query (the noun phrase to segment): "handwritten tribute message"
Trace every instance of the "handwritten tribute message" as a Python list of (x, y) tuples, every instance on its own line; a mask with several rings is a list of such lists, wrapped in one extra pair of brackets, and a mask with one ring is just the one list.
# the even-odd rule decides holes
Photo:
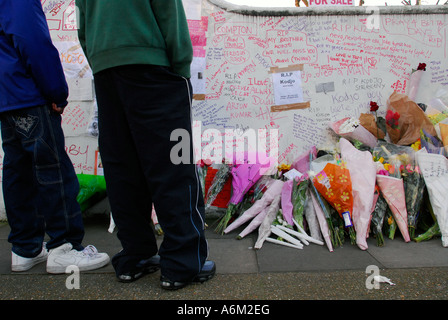
[[(390, 13), (388, 8), (381, 9), (373, 17), (371, 11), (348, 13), (354, 7), (349, 0), (316, 0), (310, 2), (310, 8), (292, 8), (283, 15), (256, 14), (252, 10), (243, 14), (225, 10), (225, 1), (211, 0), (183, 0), (195, 56), (191, 68), (194, 96), (192, 113), (195, 127), (202, 135), (198, 147), (204, 149), (221, 141), (212, 139), (218, 132), (223, 140), (231, 141), (228, 129), (244, 133), (251, 129), (267, 129), (268, 152), (270, 147), (271, 130), (278, 130), (279, 162), (291, 162), (296, 156), (314, 145), (321, 146), (332, 143), (328, 123), (349, 116), (358, 116), (369, 111), (369, 101), (376, 101), (380, 107), (379, 113), (384, 112), (388, 97), (394, 91), (407, 94), (411, 70), (426, 62), (427, 70), (422, 78), (422, 85), (426, 90), (419, 93), (417, 102), (426, 103), (439, 92), (448, 90), (448, 23), (446, 11), (426, 13)], [(97, 114), (92, 73), (78, 40), (77, 33), (75, 0), (41, 0), (53, 42), (58, 50), (70, 90), (69, 104), (63, 116), (63, 126), (66, 137), (67, 150), (77, 171), (93, 174), (97, 155)], [(344, 6), (345, 14), (303, 14), (303, 10), (322, 9), (323, 4), (331, 11), (333, 5)], [(242, 137), (235, 137), (232, 145), (240, 141)]]
[[(329, 123), (350, 116), (356, 117), (369, 111), (369, 101), (376, 101), (380, 107), (378, 114), (384, 116), (388, 98), (393, 92), (408, 93), (411, 72), (421, 63), (426, 63), (427, 68), (421, 80), (422, 89), (417, 93), (416, 102), (428, 104), (439, 94), (448, 94), (448, 22), (446, 6), (437, 6), (427, 11), (428, 6), (414, 6), (402, 10), (392, 7), (358, 7), (350, 0), (309, 0), (310, 8), (291, 8), (275, 14), (265, 13), (269, 8), (239, 12), (234, 4), (231, 10), (227, 10), (229, 4), (222, 0), (183, 0), (194, 52), (191, 74), (193, 89), (193, 131), (199, 134), (194, 147), (206, 151), (224, 145), (230, 148), (241, 142), (245, 143), (244, 133), (265, 129), (267, 152), (278, 147), (278, 162), (290, 163), (300, 154), (315, 145), (319, 147), (333, 144)], [(41, 0), (53, 42), (58, 50), (70, 90), (69, 103), (64, 113), (62, 123), (66, 137), (66, 149), (78, 173), (99, 174), (97, 167), (99, 163), (97, 113), (92, 72), (77, 37), (76, 13), (76, 0)]]
[[(235, 9), (227, 11), (224, 1), (204, 0), (202, 4), (201, 19), (207, 18), (206, 34), (204, 78), (206, 91), (201, 100), (195, 100), (193, 106), (193, 118), (202, 122), (202, 130), (213, 128), (223, 131), (227, 128), (279, 130), (279, 161), (291, 163), (297, 156), (314, 145), (318, 147), (332, 144), (334, 138), (329, 129), (329, 123), (348, 117), (358, 117), (362, 113), (369, 113), (369, 101), (376, 101), (380, 107), (379, 114), (385, 113), (388, 98), (393, 92), (408, 93), (410, 74), (421, 63), (426, 63), (428, 68), (421, 81), (426, 90), (417, 96), (418, 103), (428, 103), (441, 90), (448, 90), (448, 46), (447, 42), (448, 26), (447, 14), (427, 13), (393, 13), (387, 8), (371, 12), (361, 7), (347, 9), (356, 9), (353, 14), (303, 14), (300, 8), (291, 8), (289, 13), (284, 15), (259, 14), (267, 8), (244, 12)], [(315, 0), (312, 6), (318, 6), (324, 2)], [(346, 1), (337, 5), (351, 5)]]

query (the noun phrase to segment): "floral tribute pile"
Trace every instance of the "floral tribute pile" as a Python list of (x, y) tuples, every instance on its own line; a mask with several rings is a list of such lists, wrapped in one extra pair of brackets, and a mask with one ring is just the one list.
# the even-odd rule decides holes
[[(440, 102), (437, 108), (413, 102), (425, 64), (420, 64), (418, 69), (411, 74), (409, 95), (394, 93), (390, 96), (384, 110), (374, 101), (370, 101), (370, 113), (363, 114), (358, 118), (345, 118), (328, 125), (335, 134), (335, 145), (330, 148), (320, 148), (313, 146), (290, 164), (284, 164), (262, 171), (259, 163), (221, 164), (204, 198), (207, 210), (225, 184), (231, 181), (231, 197), (224, 215), (216, 222), (215, 231), (221, 234), (227, 234), (239, 228), (238, 240), (254, 232), (259, 234), (254, 248), (261, 249), (265, 241), (300, 249), (311, 243), (327, 247), (330, 252), (347, 241), (363, 250), (368, 249), (367, 238), (374, 237), (378, 246), (385, 246), (384, 238), (394, 239), (400, 236), (403, 242), (428, 240), (434, 237), (441, 237), (443, 247), (448, 247), (448, 165), (448, 108)], [(197, 165), (201, 176), (205, 177), (209, 164), (202, 163)], [(378, 116), (379, 111), (386, 117)]]

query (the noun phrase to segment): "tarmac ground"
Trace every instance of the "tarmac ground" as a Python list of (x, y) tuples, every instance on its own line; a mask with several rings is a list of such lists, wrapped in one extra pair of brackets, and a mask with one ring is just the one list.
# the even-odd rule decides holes
[[(413, 242), (405, 243), (399, 235), (393, 240), (386, 239), (385, 247), (377, 247), (375, 239), (368, 238), (369, 249), (363, 251), (346, 241), (345, 245), (330, 252), (326, 246), (311, 244), (300, 250), (266, 242), (260, 250), (254, 250), (253, 246), (257, 238), (256, 232), (240, 240), (235, 239), (240, 229), (226, 235), (216, 234), (210, 226), (206, 231), (210, 251), (208, 259), (216, 261), (217, 271), (215, 278), (201, 284), (193, 284), (177, 291), (168, 291), (159, 287), (160, 270), (131, 283), (125, 284), (117, 281), (111, 264), (97, 270), (81, 273), (77, 281), (73, 280), (73, 274), (50, 275), (45, 272), (45, 262), (26, 272), (11, 272), (11, 251), (8, 241), (9, 227), (7, 223), (0, 223), (0, 300), (16, 301), (47, 300), (55, 301), (80, 300), (121, 300), (170, 301), (180, 307), (219, 301), (221, 307), (227, 301), (254, 302), (276, 306), (275, 301), (374, 301), (433, 301), (448, 300), (448, 248), (442, 247), (440, 237), (418, 243)], [(111, 257), (122, 249), (115, 232), (108, 233), (109, 217), (105, 215), (95, 215), (85, 219), (86, 234), (84, 244), (93, 244), (102, 252), (107, 252)], [(394, 284), (373, 282), (373, 267), (380, 275), (389, 278)], [(164, 236), (159, 236), (160, 242)]]

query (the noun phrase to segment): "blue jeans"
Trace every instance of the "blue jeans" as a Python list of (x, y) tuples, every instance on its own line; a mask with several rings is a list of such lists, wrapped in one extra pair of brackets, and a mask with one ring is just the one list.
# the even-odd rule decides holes
[(2, 142), (4, 152), (3, 167), (3, 191), (7, 218), (11, 229), (8, 240), (12, 245), (13, 252), (24, 257), (34, 257), (40, 253), (46, 232), (50, 239), (47, 243), (47, 248), (51, 249), (59, 246), (67, 242), (72, 243), (75, 249), (82, 249), (81, 243), (84, 236), (84, 229), (80, 207), (76, 199), (79, 191), (79, 183), (71, 161), (65, 150), (65, 139), (61, 124), (61, 116), (55, 113), (47, 106), (38, 106), (34, 107), (8, 112), (0, 114)]

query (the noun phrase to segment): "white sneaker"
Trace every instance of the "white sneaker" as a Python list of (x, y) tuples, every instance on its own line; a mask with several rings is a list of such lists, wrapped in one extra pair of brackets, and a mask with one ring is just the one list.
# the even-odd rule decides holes
[(85, 247), (83, 251), (74, 250), (72, 245), (70, 243), (66, 243), (56, 248), (50, 250), (47, 261), (47, 265), (46, 269), (48, 273), (56, 274), (65, 273), (68, 266), (78, 266), (79, 271), (85, 271), (97, 269), (102, 267), (109, 263), (110, 259), (106, 253), (99, 253), (95, 247), (91, 245)]
[(34, 266), (38, 264), (47, 260), (48, 254), (44, 244), (42, 248), (42, 250), (39, 255), (33, 258), (28, 258), (20, 256), (13, 252), (12, 253), (12, 259), (11, 267), (12, 271), (17, 272), (21, 272), (26, 271), (30, 269)]

